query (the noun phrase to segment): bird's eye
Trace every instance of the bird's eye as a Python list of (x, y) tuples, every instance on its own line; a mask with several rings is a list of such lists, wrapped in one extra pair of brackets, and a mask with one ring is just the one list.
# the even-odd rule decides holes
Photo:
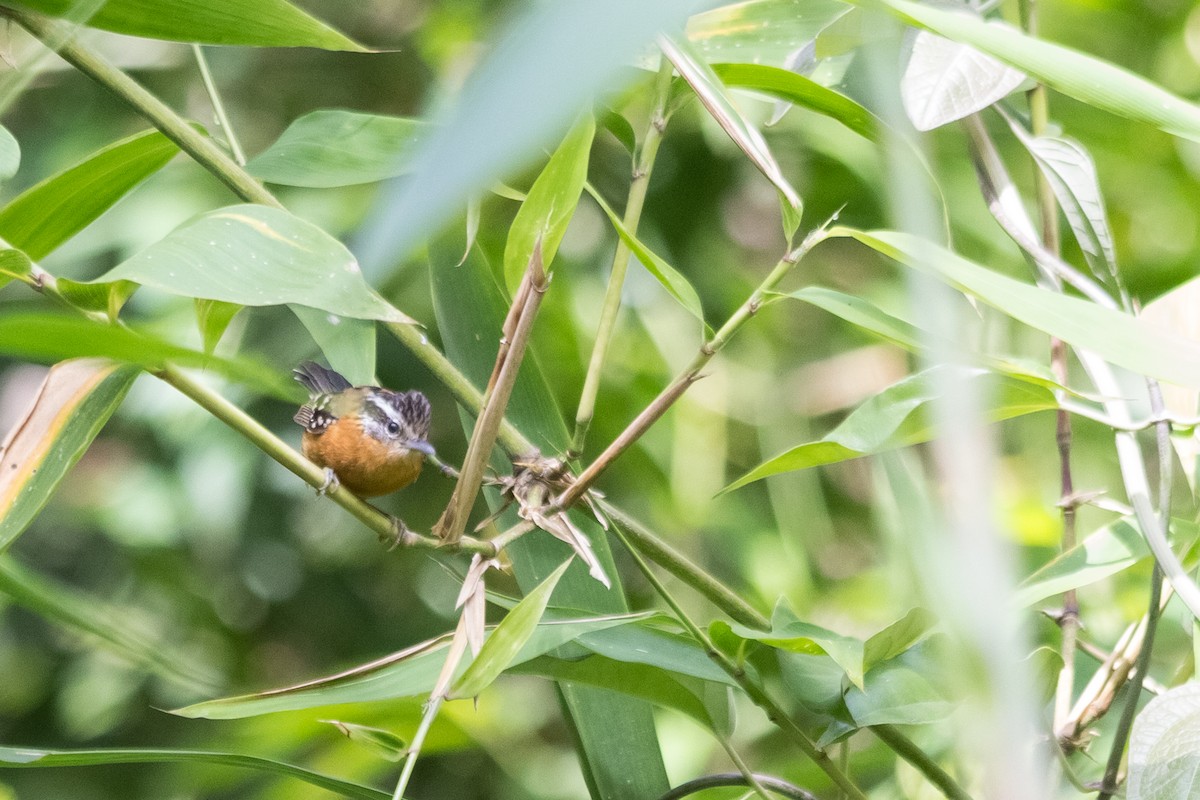
[(386, 426), (386, 430), (389, 435), (396, 436), (400, 432), (400, 427), (398, 423), (394, 421), (389, 421)]

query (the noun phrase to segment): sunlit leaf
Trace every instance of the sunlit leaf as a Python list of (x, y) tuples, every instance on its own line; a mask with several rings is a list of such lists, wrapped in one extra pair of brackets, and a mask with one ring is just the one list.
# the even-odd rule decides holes
[(570, 564), (569, 560), (564, 563), (531, 592), (527, 594), (517, 606), (510, 611), (486, 640), (478, 654), (451, 687), (447, 697), (451, 699), (477, 696), (499, 676), (513, 661), (524, 647), (539, 625), (556, 585)]
[(890, 257), (935, 276), (958, 289), (1034, 328), (1061, 339), (1074, 347), (1090, 350), (1106, 360), (1142, 375), (1192, 387), (1200, 386), (1200, 343), (1156, 330), (1134, 317), (1082, 300), (1023, 283), (983, 267), (931, 242), (909, 234), (891, 231), (862, 232), (844, 228), (834, 228), (830, 235), (852, 237)]
[(6, 248), (0, 250), (0, 286), (12, 279), (18, 279), (27, 280), (31, 275), (33, 265), (28, 256), (20, 250)]
[(202, 335), (204, 351), (211, 354), (222, 337), (233, 317), (244, 307), (238, 304), (225, 302), (219, 300), (197, 299), (194, 302), (198, 325)]
[(801, 43), (814, 39), (825, 27), (849, 10), (844, 3), (833, 0), (748, 0), (721, 6), (694, 16), (689, 20), (686, 29), (687, 38), (708, 62), (745, 62), (780, 66)]
[[(0, 552), (4, 551), (26, 528), (50, 498), (64, 476), (84, 453), (122, 400), (138, 373), (136, 368), (94, 359), (80, 359), (56, 364), (47, 375), (28, 409), (12, 428), (0, 448)], [(36, 336), (36, 332), (22, 327), (18, 318), (16, 326), (10, 325), (10, 334)]]
[(57, 286), (60, 294), (77, 308), (104, 313), (112, 320), (116, 320), (126, 301), (131, 297), (138, 287), (136, 283), (126, 280), (99, 282), (81, 282), (63, 278), (57, 278)]
[(591, 115), (585, 115), (569, 132), (535, 181), (511, 225), (504, 253), (504, 273), (509, 292), (515, 292), (536, 249), (540, 246), (542, 262), (548, 274), (552, 271), (554, 256), (577, 206), (586, 179), (591, 144), (595, 134), (595, 124)]
[(355, 258), (342, 244), (316, 226), (279, 209), (247, 204), (223, 208), (194, 218), (154, 244), (106, 273), (97, 281), (128, 280), (174, 294), (253, 306), (263, 306), (295, 303), (341, 316), (405, 323), (413, 321), (384, 300), (365, 282)]
[(1026, 79), (1024, 74), (971, 47), (921, 30), (914, 39), (911, 52), (900, 83), (901, 98), (906, 114), (917, 130), (927, 131), (958, 120), (991, 106), (1019, 87)]
[(622, 221), (597, 191), (588, 184), (587, 189), (593, 198), (605, 213), (617, 234), (638, 260), (681, 305), (700, 321), (704, 322), (703, 311), (699, 297), (691, 283), (668, 263), (652, 251), (625, 227)]
[(411, 158), (422, 138), (432, 130), (428, 124), (418, 119), (388, 116), (336, 109), (324, 109), (311, 112), (293, 121), (274, 143), (247, 163), (246, 170), (269, 183), (318, 188), (327, 188), (374, 182), (405, 174), (411, 167)]
[(1134, 722), (1129, 742), (1128, 775), (1125, 787), (1127, 800), (1164, 800), (1193, 797), (1200, 789), (1200, 684), (1193, 681), (1172, 688), (1151, 700), (1138, 714)]
[(739, 625), (731, 625), (732, 632), (744, 639), (758, 641), (775, 648), (795, 653), (814, 655), (826, 654), (840, 666), (854, 685), (863, 686), (863, 660), (864, 646), (861, 640), (839, 634), (808, 622), (793, 620), (784, 625), (773, 624), (772, 630), (768, 632), (752, 629)]
[(867, 639), (864, 644), (863, 669), (868, 672), (877, 664), (898, 656), (928, 636), (936, 622), (934, 615), (928, 610), (921, 608), (913, 608), (903, 617)]
[(9, 245), (24, 251), (35, 261), (42, 259), (97, 218), (144, 180), (167, 164), (179, 151), (178, 146), (157, 130), (140, 133), (106, 146), (79, 163), (38, 183), (15, 198), (0, 210), (0, 238)]
[(6, 128), (0, 126), (0, 181), (6, 181), (14, 176), (19, 168), (21, 152), (18, 142)]
[(713, 118), (753, 163), (781, 193), (788, 203), (798, 210), (802, 206), (799, 196), (784, 175), (761, 133), (744, 116), (730, 97), (723, 83), (711, 66), (701, 59), (685, 41), (672, 38), (663, 38), (660, 43), (664, 52)]
[(213, 764), (239, 767), (298, 779), (339, 795), (357, 800), (388, 800), (390, 794), (368, 787), (334, 778), (271, 759), (234, 753), (224, 752), (138, 748), (93, 750), (48, 750), (44, 749), (0, 746), (0, 768), (42, 768), (137, 763), (188, 763)]
[(879, 0), (879, 5), (889, 9), (904, 21), (923, 27), (948, 39), (968, 44), (1017, 68), (1050, 87), (1096, 108), (1155, 126), (1175, 135), (1200, 141), (1200, 108), (1166, 91), (1157, 85), (1110, 63), (1067, 47), (1032, 37), (1003, 22), (982, 20), (973, 13), (904, 0)]
[(126, 328), (102, 324), (78, 317), (50, 314), (14, 313), (0, 316), (0, 353), (37, 362), (52, 363), (77, 357), (101, 357), (137, 365), (148, 370), (157, 370), (169, 363), (184, 367), (206, 370), (248, 385), (261, 392), (292, 402), (298, 397), (298, 389), (277, 370), (242, 358), (234, 359), (216, 357), (175, 345), (149, 334)]
[[(89, 26), (124, 34), (149, 38), (223, 45), (311, 47), (333, 50), (366, 51), (363, 47), (284, 0), (108, 0), (87, 20)], [(13, 0), (12, 4), (26, 7), (53, 16), (68, 16), (76, 4), (75, 0)]]

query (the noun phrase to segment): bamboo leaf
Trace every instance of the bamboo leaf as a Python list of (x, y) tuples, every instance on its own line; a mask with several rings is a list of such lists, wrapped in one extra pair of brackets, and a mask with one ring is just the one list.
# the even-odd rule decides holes
[(62, 750), (0, 746), (0, 768), (38, 768), (136, 763), (204, 763), (239, 767), (298, 779), (339, 795), (357, 800), (388, 800), (390, 795), (375, 789), (328, 776), (275, 760), (229, 752), (202, 751), (149, 748)]
[[(83, 454), (120, 403), (138, 373), (136, 368), (94, 359), (83, 359), (60, 362), (50, 370), (25, 414), (13, 427), (0, 447), (0, 553), (7, 549), (43, 508), (67, 472)], [(22, 326), (18, 317), (15, 334), (37, 336), (36, 332)]]
[(350, 740), (362, 745), (389, 761), (398, 762), (408, 754), (408, 743), (393, 732), (378, 728), (354, 723), (335, 720), (322, 720), (334, 726)]
[(915, 38), (900, 84), (901, 98), (906, 114), (917, 130), (928, 131), (963, 118), (991, 106), (1018, 88), (1026, 79), (1024, 74), (971, 47), (921, 30)]
[[(362, 52), (366, 49), (285, 0), (107, 0), (88, 20), (88, 26), (128, 35), (175, 41), (222, 45), (306, 47)], [(13, 5), (23, 6), (51, 16), (70, 16), (77, 0), (13, 0)]]
[(1127, 800), (1163, 800), (1193, 796), (1200, 787), (1200, 757), (1194, 745), (1200, 733), (1200, 683), (1188, 682), (1152, 699), (1138, 714), (1134, 721), (1129, 744), (1129, 760), (1126, 793)]
[(292, 304), (288, 306), (309, 332), (332, 368), (343, 375), (354, 385), (374, 385), (376, 381), (377, 337), (374, 321), (339, 316), (301, 305)]
[(909, 725), (930, 723), (946, 718), (957, 706), (947, 698), (923, 672), (895, 658), (878, 666), (866, 675), (863, 687), (853, 686), (845, 693), (844, 702), (855, 723), (861, 727), (883, 724), (896, 724)]
[(504, 273), (509, 292), (515, 292), (540, 242), (541, 259), (548, 274), (553, 270), (553, 261), (562, 238), (578, 204), (586, 179), (591, 144), (595, 134), (595, 123), (590, 114), (584, 116), (569, 132), (534, 183), (511, 225), (504, 253)]
[(328, 188), (375, 182), (405, 174), (410, 170), (413, 153), (431, 127), (420, 119), (379, 115), (336, 109), (321, 109), (305, 114), (291, 123), (274, 143), (247, 163), (246, 168), (252, 174), (270, 183), (316, 188)]
[(208, 355), (213, 352), (233, 318), (243, 308), (240, 304), (198, 298), (194, 302), (198, 325), (202, 335), (204, 350)]
[(464, 672), (452, 685), (447, 697), (453, 699), (477, 696), (499, 676), (512, 662), (534, 633), (545, 611), (555, 587), (571, 562), (569, 558), (509, 612), (488, 638), (478, 654)]
[(744, 640), (761, 642), (771, 647), (788, 652), (812, 655), (827, 655), (837, 663), (855, 686), (862, 687), (864, 679), (863, 663), (864, 645), (861, 640), (845, 636), (810, 623), (793, 619), (782, 625), (774, 623), (771, 631), (766, 632), (735, 624), (730, 626), (733, 633)]
[(1074, 347), (1091, 350), (1106, 360), (1142, 375), (1186, 386), (1200, 387), (1200, 344), (1166, 332), (1160, 332), (1136, 318), (1077, 298), (1063, 295), (1012, 279), (976, 264), (938, 245), (908, 234), (889, 231), (862, 232), (844, 228), (834, 228), (830, 235), (852, 237), (888, 256), (932, 275), (1029, 326), (1061, 339)]
[(922, 608), (913, 608), (903, 617), (867, 639), (864, 644), (863, 667), (865, 672), (869, 672), (876, 665), (900, 655), (929, 635), (936, 623), (936, 619), (931, 612)]
[(144, 180), (167, 164), (178, 152), (178, 146), (157, 131), (151, 129), (106, 146), (79, 163), (38, 183), (8, 203), (0, 212), (0, 238), (12, 247), (22, 250), (33, 260), (41, 260), (97, 218)]
[(19, 143), (6, 128), (0, 126), (0, 181), (6, 181), (14, 176), (19, 168), (21, 153)]
[(685, 41), (664, 37), (660, 42), (663, 51), (695, 93), (710, 114), (767, 179), (771, 181), (793, 208), (799, 209), (802, 204), (799, 196), (784, 176), (761, 133), (745, 118), (729, 96), (724, 85), (713, 68), (696, 55)]
[(800, 43), (812, 40), (832, 22), (847, 12), (846, 5), (836, 0), (748, 0), (727, 4), (695, 15), (687, 22), (686, 35), (699, 54), (710, 63), (736, 61), (781, 66)]
[(253, 306), (299, 304), (340, 316), (404, 323), (414, 322), (377, 294), (364, 280), (354, 256), (339, 242), (315, 226), (282, 210), (248, 204), (228, 207), (200, 215), (176, 229), (166, 237), (101, 276), (96, 282), (127, 280), (174, 294)]

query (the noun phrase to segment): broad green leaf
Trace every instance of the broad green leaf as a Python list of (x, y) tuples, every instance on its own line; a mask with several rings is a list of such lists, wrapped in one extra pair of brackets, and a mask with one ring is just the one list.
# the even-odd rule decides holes
[(334, 726), (350, 740), (362, 745), (389, 761), (397, 762), (403, 759), (408, 753), (408, 743), (393, 732), (375, 727), (335, 720), (322, 720)]
[[(560, 0), (551, 4), (526, 6), (482, 60), (446, 112), (435, 119), (440, 133), (426, 139), (413, 161), (413, 177), (385, 189), (362, 235), (359, 252), (369, 269), (378, 264), (393, 264), (459, 214), (470, 196), (531, 165), (543, 150), (560, 140), (579, 113), (596, 95), (615, 93), (640, 76), (626, 67), (661, 31), (681, 26), (694, 7), (694, 0), (661, 0), (649, 4), (642, 0)], [(463, 252), (460, 248), (450, 263), (456, 263)]]
[(157, 131), (151, 129), (106, 146), (78, 164), (48, 178), (27, 190), (0, 209), (0, 238), (9, 245), (24, 251), (32, 260), (39, 261), (91, 223), (144, 180), (167, 164), (178, 152), (178, 146)]
[(582, 635), (577, 640), (578, 644), (595, 653), (617, 661), (643, 664), (682, 675), (716, 683), (737, 684), (723, 669), (719, 668), (692, 637), (670, 632), (645, 624), (637, 624), (610, 628)]
[(28, 569), (8, 557), (0, 560), (0, 592), (25, 608), (72, 633), (95, 638), (103, 648), (125, 660), (190, 689), (213, 690), (218, 684), (217, 677), (195, 664), (195, 658), (176, 650), (138, 623), (136, 610), (115, 605)]
[(28, 256), (20, 250), (9, 248), (0, 249), (0, 286), (12, 279), (28, 280), (31, 274), (33, 266)]
[(862, 105), (845, 96), (792, 71), (775, 67), (752, 64), (733, 63), (712, 65), (714, 72), (727, 87), (753, 90), (790, 102), (836, 120), (854, 132), (870, 140), (877, 140), (885, 126), (883, 122)]
[[(982, 20), (973, 13), (950, 10), (909, 0), (878, 0), (878, 4), (889, 9), (902, 20), (927, 29), (948, 39), (968, 44), (1017, 68), (1050, 87), (1093, 107), (1155, 126), (1171, 134), (1200, 141), (1200, 108), (1168, 92), (1157, 85), (1110, 63), (1063, 46), (1029, 36), (1007, 23)], [(866, 0), (851, 0), (857, 4), (864, 5)]]
[(928, 131), (963, 118), (991, 106), (1018, 88), (1026, 79), (1022, 73), (971, 47), (921, 30), (913, 41), (911, 52), (900, 83), (901, 97), (905, 113), (918, 131)]
[(323, 109), (308, 113), (292, 122), (274, 143), (247, 163), (246, 168), (252, 174), (270, 183), (317, 188), (327, 188), (374, 182), (401, 175), (409, 171), (412, 156), (422, 137), (430, 132), (430, 125), (418, 119), (371, 114), (337, 109)]
[(929, 635), (936, 622), (934, 615), (927, 610), (919, 607), (912, 609), (903, 617), (867, 639), (864, 644), (863, 669), (867, 673), (876, 665), (900, 655)]
[(900, 724), (907, 725), (933, 722), (946, 718), (955, 708), (955, 704), (946, 698), (921, 671), (896, 658), (878, 666), (866, 674), (864, 687), (851, 687), (845, 694), (845, 704), (855, 723), (861, 727), (882, 724)]
[(845, 636), (813, 624), (794, 619), (783, 626), (774, 621), (772, 631), (766, 632), (752, 629), (739, 625), (731, 625), (731, 631), (744, 639), (761, 642), (772, 647), (790, 652), (811, 655), (827, 655), (837, 663), (855, 686), (863, 686), (863, 667), (864, 645), (861, 640)]
[[(172, 712), (186, 717), (216, 719), (231, 719), (333, 704), (371, 702), (388, 699), (428, 695), (433, 688), (443, 665), (452, 634), (445, 634), (375, 661), (334, 675), (263, 693), (207, 701)], [(512, 663), (519, 663), (544, 654), (588, 632), (641, 620), (645, 615), (624, 614), (587, 618), (568, 618), (556, 613), (553, 619), (546, 618), (538, 625)], [(470, 662), (469, 656), (460, 669), (466, 669)]]
[(136, 365), (151, 371), (160, 369), (168, 363), (212, 372), (252, 387), (261, 392), (291, 402), (299, 396), (298, 389), (275, 369), (243, 358), (231, 359), (216, 357), (175, 345), (149, 334), (126, 328), (102, 324), (78, 317), (52, 314), (14, 313), (0, 316), (0, 353), (45, 364), (80, 357), (101, 357)]
[(18, 142), (6, 128), (0, 126), (0, 181), (6, 181), (14, 176), (19, 168), (21, 152)]
[(1009, 118), (1010, 127), (1032, 156), (1051, 187), (1094, 275), (1113, 290), (1119, 285), (1115, 249), (1094, 162), (1084, 146), (1071, 139), (1046, 136), (1031, 136), (1021, 124)]
[[(366, 49), (285, 0), (108, 0), (87, 21), (88, 26), (134, 36), (182, 42), (221, 45), (305, 47), (362, 52)], [(68, 16), (73, 10), (76, 0), (13, 0), (12, 4), (26, 7), (51, 16)]]
[(929, 241), (904, 233), (889, 231), (863, 232), (845, 228), (834, 228), (830, 236), (850, 236), (896, 260), (935, 276), (952, 286), (1034, 328), (1061, 339), (1074, 347), (1090, 350), (1110, 362), (1142, 375), (1186, 386), (1200, 387), (1200, 343), (1154, 329), (1136, 318), (1077, 298), (1060, 294), (1012, 279), (981, 266)]
[(209, 354), (213, 352), (233, 318), (244, 306), (217, 300), (201, 299), (197, 298), (194, 302), (198, 326), (201, 332), (205, 352)]
[(495, 680), (513, 661), (536, 630), (548, 605), (552, 593), (572, 560), (568, 559), (509, 612), (488, 638), (478, 653), (463, 673), (452, 685), (446, 697), (453, 699), (477, 696)]
[(354, 256), (338, 241), (310, 223), (279, 209), (247, 204), (228, 207), (200, 215), (99, 278), (97, 282), (124, 279), (174, 294), (253, 306), (299, 304), (341, 316), (404, 323), (414, 322), (377, 294), (364, 280)]
[(294, 778), (355, 800), (388, 800), (390, 794), (368, 787), (334, 778), (275, 760), (229, 752), (160, 749), (156, 748), (77, 750), (52, 750), (4, 746), (0, 746), (0, 768), (36, 768), (138, 763), (195, 763), (234, 766)]
[(1127, 800), (1169, 800), (1195, 797), (1200, 790), (1200, 703), (1200, 683), (1192, 681), (1172, 688), (1151, 700), (1138, 714), (1134, 722), (1129, 742), (1128, 773), (1125, 789)]
[(587, 184), (586, 189), (606, 215), (619, 237), (632, 252), (638, 260), (682, 306), (703, 323), (703, 311), (699, 297), (691, 283), (668, 263), (652, 251), (625, 227), (622, 221), (594, 188)]
[[(13, 426), (0, 448), (0, 553), (20, 535), (46, 504), (64, 476), (83, 454), (120, 403), (138, 373), (136, 368), (95, 359), (81, 359), (58, 363), (49, 372), (24, 416)], [(20, 318), (11, 314), (7, 319), (0, 319), (0, 327), (9, 327), (9, 335), (34, 337), (37, 332), (20, 324)]]
[[(560, 682), (557, 689), (576, 737), (575, 743), (585, 778), (594, 796), (660, 797), (669, 787), (650, 704), (590, 686)], [(508, 308), (493, 271), (476, 247), (458, 268), (449, 268), (462, 257), (461, 241), (437, 241), (430, 254), (435, 263), (429, 271), (440, 332), (447, 355), (478, 388), (486, 385), (494, 364), (498, 336)], [(525, 359), (505, 416), (544, 452), (563, 452), (569, 443), (569, 432), (536, 360)], [(590, 577), (581, 563), (567, 571), (556, 592), (556, 602), (595, 614), (623, 613), (628, 608), (603, 530), (590, 516), (576, 513), (572, 520), (589, 537), (606, 573), (614, 580), (611, 591)], [(532, 534), (523, 537), (508, 548), (518, 584), (528, 593), (563, 561), (569, 547), (551, 536)], [(517, 515), (511, 508), (498, 519), (499, 527), (516, 523)], [(501, 501), (496, 491), (484, 490), (489, 504), (496, 510)], [(512, 469), (506, 458), (498, 457), (491, 462), (496, 470)], [(464, 419), (468, 431), (472, 421)]]
[(722, 6), (693, 16), (687, 23), (686, 37), (709, 63), (742, 61), (779, 66), (804, 42), (814, 39), (825, 28), (848, 10), (845, 4), (834, 0), (747, 0)]
[(309, 332), (332, 368), (343, 375), (354, 385), (375, 385), (377, 341), (375, 323), (371, 321), (340, 316), (301, 305), (290, 304), (291, 309)]
[(115, 321), (127, 300), (131, 297), (138, 287), (136, 283), (126, 280), (120, 280), (105, 282), (81, 282), (59, 277), (56, 284), (63, 297), (78, 308), (103, 313)]
[(886, 389), (857, 408), (831, 432), (821, 439), (801, 444), (767, 460), (723, 489), (723, 493), (776, 474), (839, 462), (927, 441), (936, 436), (937, 428), (923, 410), (938, 397), (939, 374), (955, 374), (956, 380), (994, 382), (993, 390), (981, 392), (986, 403), (985, 416), (989, 421), (999, 421), (1034, 412), (1058, 408), (1052, 389), (1029, 381), (997, 374), (981, 368), (940, 366), (906, 378)]
[(645, 664), (611, 659), (596, 654), (581, 659), (569, 660), (543, 656), (525, 663), (514, 669), (514, 673), (539, 675), (556, 680), (589, 685), (631, 696), (684, 713), (709, 729), (724, 734), (731, 733), (729, 690), (726, 686), (668, 672)]
[(511, 225), (504, 253), (504, 276), (510, 292), (515, 292), (539, 243), (542, 262), (547, 273), (551, 272), (558, 247), (578, 204), (586, 179), (591, 144), (595, 134), (595, 123), (590, 114), (584, 116), (569, 132), (534, 183)]
[(781, 677), (789, 695), (811, 712), (828, 716), (845, 715), (843, 699), (846, 671), (828, 655), (777, 651)]
[(659, 44), (679, 73), (690, 86), (709, 113), (751, 161), (776, 188), (793, 208), (800, 209), (802, 204), (799, 196), (783, 174), (761, 133), (743, 115), (731, 98), (717, 73), (695, 53), (692, 47), (684, 40), (663, 37)]
[(609, 131), (626, 150), (632, 156), (636, 155), (637, 145), (636, 135), (629, 121), (621, 114), (611, 109), (607, 109), (597, 117), (597, 121), (603, 129)]

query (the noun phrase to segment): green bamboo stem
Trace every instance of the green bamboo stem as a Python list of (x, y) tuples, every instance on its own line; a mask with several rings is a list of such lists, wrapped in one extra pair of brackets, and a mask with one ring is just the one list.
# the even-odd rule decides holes
[[(618, 239), (594, 344), (578, 407), (574, 432), (567, 456), (569, 460), (581, 455), (594, 413), (601, 375), (607, 352), (615, 331), (625, 277), (632, 252), (622, 239)], [(655, 84), (655, 98), (649, 125), (633, 169), (623, 222), (630, 234), (636, 236), (646, 197), (650, 178), (667, 122), (666, 106), (670, 91), (673, 65), (663, 56)]]
[[(209, 137), (201, 133), (155, 96), (92, 49), (77, 41), (65, 40), (57, 51), (62, 58), (98, 83), (114, 92), (145, 117), (166, 136), (245, 200), (282, 209), (282, 204), (255, 179), (244, 170)], [(61, 24), (31, 12), (0, 6), (0, 16), (11, 18), (43, 43), (62, 39)]]
[(898, 755), (907, 761), (919, 771), (950, 800), (972, 800), (971, 796), (935, 761), (895, 727), (889, 724), (870, 726), (870, 730), (886, 745)]

